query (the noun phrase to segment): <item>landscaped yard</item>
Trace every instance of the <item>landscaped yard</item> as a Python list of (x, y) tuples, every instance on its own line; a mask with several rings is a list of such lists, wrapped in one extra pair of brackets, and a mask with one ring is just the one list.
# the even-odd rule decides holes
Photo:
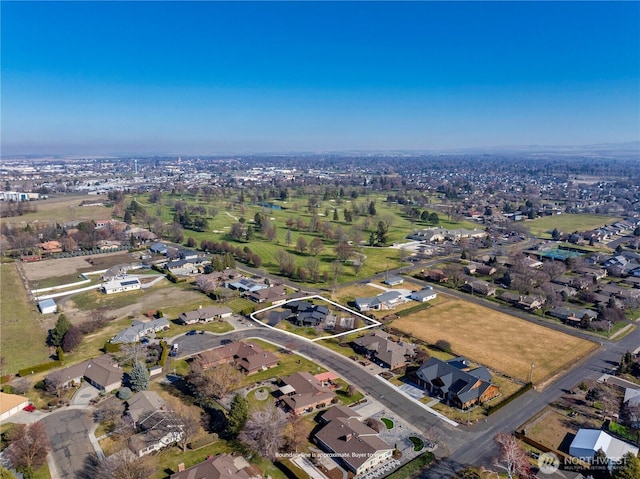
[(395, 320), (391, 323), (393, 327), (431, 344), (441, 341), (449, 343), (453, 352), (508, 376), (527, 381), (533, 364), (533, 382), (539, 384), (596, 349), (597, 344), (560, 332), (469, 302), (446, 295), (440, 295), (441, 301), (429, 309)]

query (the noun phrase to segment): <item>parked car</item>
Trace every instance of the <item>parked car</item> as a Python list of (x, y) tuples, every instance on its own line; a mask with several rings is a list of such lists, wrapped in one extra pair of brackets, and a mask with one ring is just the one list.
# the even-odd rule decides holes
[(24, 410), (31, 413), (32, 411), (33, 413), (36, 409), (35, 405), (34, 405), (31, 403), (28, 404), (28, 405), (23, 408), (23, 410)]
[(150, 339), (146, 337), (142, 337), (144, 338), (141, 338), (140, 343), (144, 345), (149, 344), (150, 340)]
[(199, 332), (196, 330), (191, 330), (185, 334), (188, 336), (196, 335)]

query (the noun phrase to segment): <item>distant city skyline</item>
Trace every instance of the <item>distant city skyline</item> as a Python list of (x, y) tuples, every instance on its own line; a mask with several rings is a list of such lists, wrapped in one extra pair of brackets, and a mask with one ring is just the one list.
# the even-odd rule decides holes
[(496, 147), (506, 145), (582, 145), (639, 141), (640, 132), (640, 2), (1, 2), (2, 155), (39, 154), (111, 154), (118, 153), (211, 155), (233, 153), (362, 150), (431, 150)]

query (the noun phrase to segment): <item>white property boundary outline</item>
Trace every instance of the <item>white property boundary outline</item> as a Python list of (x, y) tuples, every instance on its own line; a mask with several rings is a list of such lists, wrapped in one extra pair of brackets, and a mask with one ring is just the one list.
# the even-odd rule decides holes
[[(270, 306), (254, 312), (250, 314), (250, 318), (259, 325), (275, 330), (286, 333), (310, 342), (315, 342), (327, 339), (335, 338), (351, 334), (383, 325), (378, 321), (366, 316), (358, 312), (326, 298), (320, 295), (310, 295), (299, 298), (288, 300), (278, 304)], [(300, 335), (293, 332), (283, 330), (267, 324), (259, 320), (255, 315), (277, 308), (294, 301), (299, 301), (306, 300), (309, 299), (318, 299), (324, 301), (349, 313), (357, 316), (369, 323), (371, 323), (366, 326), (330, 336), (324, 336), (312, 339)]]

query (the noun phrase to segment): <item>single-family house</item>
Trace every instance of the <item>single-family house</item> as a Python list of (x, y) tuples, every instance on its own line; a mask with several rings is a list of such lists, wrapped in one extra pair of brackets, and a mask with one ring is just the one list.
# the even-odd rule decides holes
[(435, 299), (437, 295), (436, 291), (430, 286), (425, 286), (422, 290), (411, 292), (410, 299), (420, 302), (426, 302)]
[(216, 320), (223, 320), (231, 317), (233, 313), (231, 309), (225, 306), (208, 306), (210, 307), (199, 308), (193, 311), (185, 312), (181, 313), (178, 320), (181, 324), (188, 325), (195, 324), (199, 322), (207, 323)]
[(426, 389), (430, 394), (441, 398), (455, 407), (466, 409), (478, 403), (485, 402), (499, 395), (499, 389), (497, 385), (491, 383), (491, 375), (487, 368), (483, 367), (472, 368), (464, 357), (458, 357), (445, 362), (432, 356), (418, 370), (415, 374), (419, 386)]
[(274, 286), (247, 293), (245, 297), (257, 303), (270, 303), (277, 304), (285, 301), (284, 297), (286, 293), (285, 287), (281, 285)]
[(13, 415), (23, 410), (29, 403), (29, 398), (24, 396), (0, 392), (0, 422), (6, 422)]
[(300, 414), (311, 411), (315, 408), (320, 408), (328, 406), (336, 396), (334, 392), (326, 386), (319, 380), (306, 371), (297, 372), (289, 376), (282, 378), (283, 385), (279, 388), (282, 395), (281, 402), (290, 410), (295, 414)]
[(236, 281), (231, 282), (227, 282), (225, 286), (228, 288), (237, 290), (243, 292), (254, 292), (259, 290), (269, 288), (264, 282), (260, 282), (247, 278), (243, 278)]
[(109, 341), (115, 344), (121, 343), (125, 344), (138, 342), (144, 336), (149, 334), (170, 329), (170, 323), (165, 317), (161, 317), (146, 322), (135, 320), (130, 327), (120, 331), (116, 336)]
[(355, 301), (356, 306), (360, 311), (379, 310), (387, 310), (394, 309), (398, 305), (406, 302), (406, 298), (402, 294), (397, 291), (388, 291), (373, 297), (361, 298), (356, 298)]
[[(350, 471), (356, 475), (361, 475), (379, 469), (383, 464), (391, 459), (394, 448), (379, 437), (377, 432), (360, 421), (360, 417), (353, 417), (354, 412), (340, 410), (326, 425), (315, 434), (314, 439), (321, 448), (335, 456), (337, 461)], [(330, 409), (325, 415), (329, 413)]]
[(402, 277), (398, 276), (390, 276), (386, 278), (385, 277), (384, 284), (385, 284), (389, 286), (395, 286), (403, 284), (404, 280)]
[(56, 313), (57, 311), (57, 305), (53, 299), (49, 298), (41, 301), (38, 304), (38, 309), (40, 310), (41, 314), (49, 314)]
[(200, 255), (197, 251), (189, 249), (180, 249), (178, 252), (179, 258), (185, 260), (194, 260), (199, 259)]
[(44, 242), (38, 245), (44, 254), (48, 254), (61, 253), (63, 250), (62, 245), (59, 241), (53, 240), (51, 241)]
[(235, 456), (224, 453), (216, 456), (210, 456), (205, 460), (190, 467), (185, 469), (183, 465), (178, 465), (178, 472), (171, 475), (169, 479), (262, 479), (262, 476), (257, 468), (249, 464), (243, 456)]
[(279, 358), (271, 352), (263, 350), (257, 345), (253, 343), (234, 342), (223, 346), (206, 351), (198, 355), (197, 358), (205, 369), (224, 363), (231, 364), (248, 374), (271, 368), (278, 365)]
[(164, 407), (144, 413), (138, 420), (136, 424), (137, 433), (129, 438), (129, 449), (139, 457), (155, 452), (172, 445), (179, 441), (183, 435), (184, 423), (179, 416), (174, 413), (171, 409)]
[(439, 269), (429, 269), (431, 270), (424, 271), (420, 274), (428, 281), (437, 282), (444, 282), (448, 281), (448, 277), (443, 270)]
[(544, 304), (546, 300), (544, 297), (537, 295), (522, 295), (517, 304), (520, 308), (530, 311), (534, 311), (540, 309)]
[(102, 284), (101, 287), (102, 292), (106, 294), (111, 294), (129, 291), (137, 290), (141, 289), (141, 284), (138, 278), (134, 276), (126, 276), (122, 278), (117, 278)]
[(496, 292), (496, 287), (489, 283), (485, 281), (479, 280), (475, 280), (465, 283), (462, 287), (463, 290), (474, 294), (480, 294), (486, 296), (495, 296)]
[(108, 392), (121, 388), (123, 375), (123, 370), (119, 367), (110, 354), (104, 354), (104, 355), (94, 358), (85, 361), (51, 373), (45, 377), (45, 382), (52, 381), (61, 386), (67, 386), (75, 384), (79, 384), (83, 379), (98, 389)]
[(639, 448), (611, 436), (604, 431), (595, 429), (579, 429), (572, 442), (569, 449), (570, 455), (581, 459), (587, 462), (591, 462), (598, 450), (602, 449), (606, 456), (609, 462), (608, 466), (611, 470), (615, 464), (621, 460), (626, 453), (631, 453), (635, 456), (638, 456)]
[(163, 255), (167, 253), (167, 245), (161, 242), (157, 242), (159, 243), (155, 243), (149, 247), (149, 250), (153, 253), (159, 254), (163, 254)]
[(389, 339), (390, 335), (382, 331), (376, 331), (375, 333), (369, 334), (356, 339), (352, 342), (354, 351), (367, 356), (373, 361), (381, 366), (392, 370), (401, 367), (405, 365), (408, 357), (412, 357), (415, 353), (415, 345), (404, 342), (396, 342)]

